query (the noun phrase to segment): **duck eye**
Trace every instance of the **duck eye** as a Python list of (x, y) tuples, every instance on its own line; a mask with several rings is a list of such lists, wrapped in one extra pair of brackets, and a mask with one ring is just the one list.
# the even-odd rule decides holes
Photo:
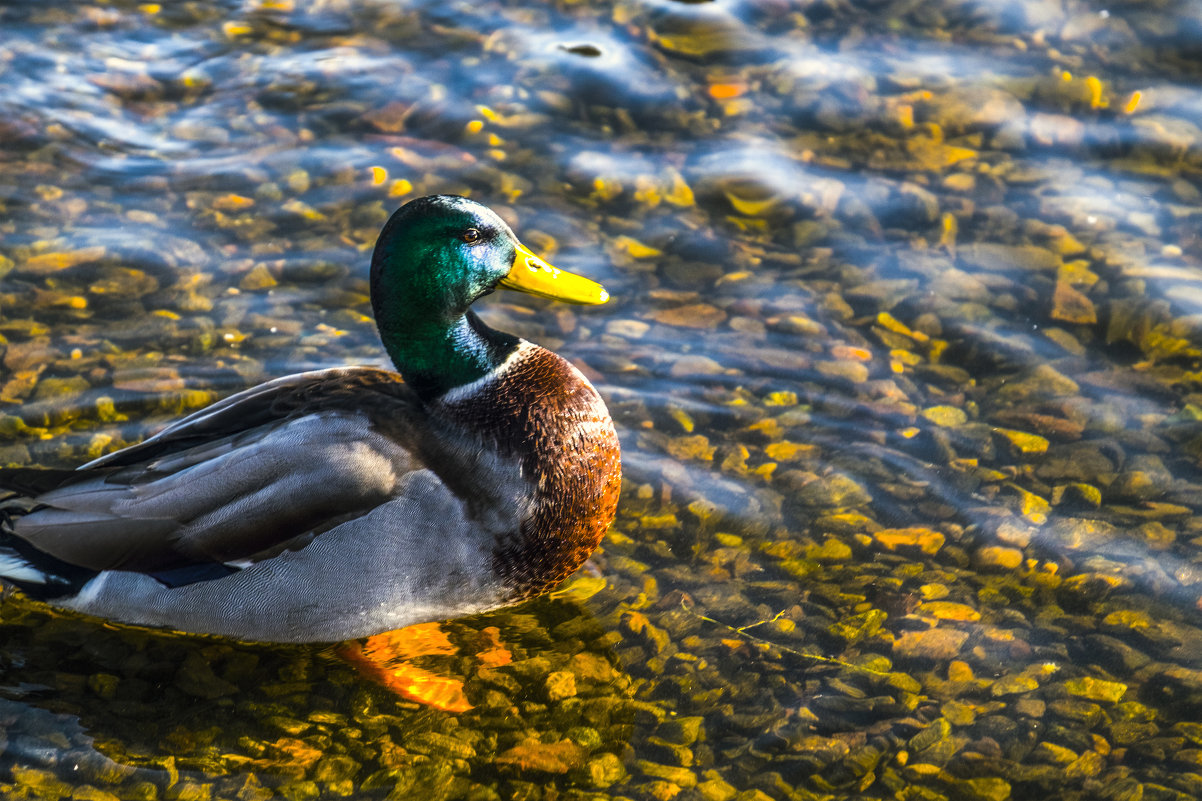
[(478, 229), (470, 228), (465, 230), (461, 236), (463, 241), (468, 244), (474, 244), (480, 241), (482, 237), (481, 233)]

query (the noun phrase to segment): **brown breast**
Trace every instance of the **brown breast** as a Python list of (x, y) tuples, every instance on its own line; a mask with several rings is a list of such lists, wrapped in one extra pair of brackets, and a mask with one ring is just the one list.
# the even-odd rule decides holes
[(583, 376), (559, 355), (524, 342), (501, 375), (478, 392), (446, 403), (444, 409), (498, 447), (500, 454), (520, 459), (523, 477), (534, 489), (534, 506), (517, 531), (498, 536), (493, 558), (493, 569), (511, 590), (514, 602), (549, 591), (578, 569), (595, 549), (615, 516), (621, 481), (620, 449), (614, 426), (604, 402)]

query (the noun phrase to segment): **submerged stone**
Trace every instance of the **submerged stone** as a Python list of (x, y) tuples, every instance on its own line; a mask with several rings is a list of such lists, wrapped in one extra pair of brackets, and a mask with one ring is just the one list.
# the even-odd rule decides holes
[(969, 637), (967, 632), (943, 628), (905, 632), (893, 642), (893, 655), (898, 658), (912, 658), (939, 661), (947, 661), (959, 655), (962, 647)]
[(919, 527), (904, 529), (883, 529), (873, 532), (873, 538), (884, 547), (890, 550), (909, 548), (915, 548), (926, 554), (937, 554), (946, 541), (946, 537), (940, 532), (931, 529)]
[(612, 753), (602, 753), (590, 758), (586, 766), (587, 781), (591, 786), (599, 788), (606, 788), (626, 778), (626, 771), (620, 759)]
[(1061, 266), (1061, 259), (1058, 254), (1040, 247), (1026, 245), (1016, 246), (986, 243), (976, 243), (960, 250), (958, 254), (961, 260), (975, 268), (988, 272), (1017, 270), (1021, 271), (1052, 272)]
[[(533, 771), (551, 774), (563, 774), (583, 764), (587, 751), (573, 741), (565, 739), (552, 743), (542, 743), (536, 740), (528, 740), (497, 755), (495, 760), (498, 765), (517, 768), (523, 771)], [(602, 768), (606, 768), (606, 763), (602, 762)]]
[(657, 735), (674, 744), (689, 746), (696, 742), (701, 734), (704, 718), (697, 716), (688, 716), (670, 718), (662, 723), (656, 730)]
[(1126, 694), (1128, 688), (1126, 684), (1086, 676), (1066, 681), (1063, 686), (1069, 693), (1092, 700), (1116, 703)]
[(705, 801), (732, 801), (738, 794), (738, 790), (731, 784), (720, 778), (711, 778), (696, 785), (695, 792)]
[(645, 760), (638, 760), (635, 765), (641, 772), (649, 776), (662, 779), (682, 788), (688, 788), (695, 787), (698, 783), (696, 773), (689, 769), (655, 763)]

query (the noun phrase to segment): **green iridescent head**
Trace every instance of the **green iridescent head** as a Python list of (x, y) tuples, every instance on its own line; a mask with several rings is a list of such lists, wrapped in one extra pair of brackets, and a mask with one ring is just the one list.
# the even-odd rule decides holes
[(472, 303), (499, 286), (574, 303), (593, 304), (606, 302), (608, 295), (599, 284), (552, 267), (522, 245), (508, 225), (489, 208), (461, 196), (437, 195), (416, 199), (399, 208), (384, 226), (376, 245), (371, 266), (371, 295), (374, 314), (382, 340), (399, 372), (423, 394), (437, 394), (481, 377), (502, 362), (517, 340), (489, 329), (469, 310)]

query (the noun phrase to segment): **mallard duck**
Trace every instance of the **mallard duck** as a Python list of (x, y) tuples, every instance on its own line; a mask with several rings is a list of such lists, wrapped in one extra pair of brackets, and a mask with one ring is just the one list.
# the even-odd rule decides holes
[(487, 326), (469, 307), (499, 286), (579, 304), (605, 303), (609, 296), (599, 284), (548, 265), (525, 247), (495, 212), (467, 198), (444, 195), (414, 199), (395, 212), (382, 229), (371, 262), (371, 299), (379, 335), (398, 372), (370, 367), (332, 368), (282, 377), (226, 398), (180, 420), (147, 440), (70, 470), (0, 469), (0, 486), (10, 493), (0, 505), (0, 579), (53, 606), (125, 623), (257, 641), (294, 642), (338, 641), (507, 606), (552, 589), (584, 563), (614, 519), (620, 482), (619, 442), (604, 401), (577, 368), (549, 350)]

